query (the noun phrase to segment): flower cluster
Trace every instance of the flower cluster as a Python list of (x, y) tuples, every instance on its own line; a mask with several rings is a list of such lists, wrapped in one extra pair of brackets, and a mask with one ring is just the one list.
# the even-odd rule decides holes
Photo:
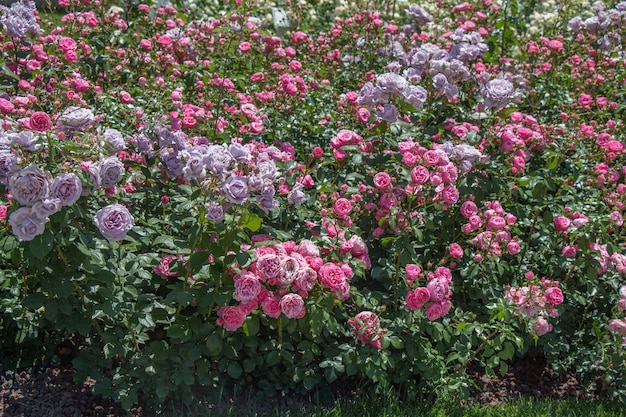
[(505, 300), (510, 301), (515, 307), (515, 314), (522, 317), (532, 324), (532, 329), (540, 336), (550, 332), (553, 328), (552, 324), (548, 322), (548, 318), (553, 318), (559, 315), (556, 307), (564, 302), (564, 296), (562, 291), (559, 287), (559, 282), (546, 279), (545, 277), (538, 280), (532, 272), (528, 272), (525, 277), (530, 281), (529, 285), (523, 286), (518, 288), (507, 286)]
[(381, 341), (386, 331), (380, 327), (380, 319), (374, 312), (368, 311), (362, 311), (353, 318), (349, 319), (348, 322), (353, 328), (355, 338), (363, 344), (372, 346), (379, 349), (382, 349)]
[(484, 208), (482, 212), (472, 200), (467, 200), (460, 207), (460, 212), (463, 217), (469, 221), (461, 226), (462, 232), (468, 234), (475, 234), (470, 243), (480, 251), (474, 255), (474, 259), (479, 262), (483, 260), (483, 254), (499, 257), (505, 251), (510, 255), (515, 255), (520, 252), (520, 244), (517, 238), (512, 236), (510, 229), (516, 223), (517, 218), (503, 209), (499, 201), (487, 201), (483, 203)]
[[(253, 238), (255, 246), (252, 250), (254, 261), (234, 274), (234, 299), (238, 301), (239, 305), (222, 307), (218, 313), (220, 317), (217, 323), (230, 331), (234, 331), (241, 326), (249, 314), (260, 307), (265, 315), (272, 318), (278, 318), (282, 315), (290, 319), (301, 319), (306, 313), (305, 301), (313, 290), (330, 291), (337, 299), (344, 300), (350, 296), (350, 281), (355, 273), (347, 263), (323, 260), (321, 250), (312, 240), (304, 239), (297, 244), (292, 241), (276, 244), (268, 244), (268, 237), (259, 235)], [(359, 248), (364, 250), (367, 254), (367, 248)]]
[(511, 173), (520, 175), (524, 173), (525, 166), (531, 158), (533, 153), (544, 150), (550, 142), (546, 135), (546, 131), (545, 126), (538, 124), (537, 120), (533, 117), (519, 112), (514, 112), (509, 115), (511, 123), (507, 124), (499, 129), (497, 136), (499, 139), (499, 149), (505, 154), (511, 155)]
[[(405, 298), (406, 303), (405, 308), (410, 311), (418, 310), (425, 307), (425, 313), (429, 320), (436, 320), (447, 315), (450, 310), (451, 306), (450, 298), (452, 294), (451, 288), (452, 284), (452, 273), (450, 269), (445, 267), (438, 267), (435, 271), (429, 272), (426, 276), (428, 281), (426, 286), (417, 287), (408, 292)], [(423, 275), (420, 267), (415, 264), (408, 264), (405, 268), (406, 281), (409, 288), (412, 288), (417, 279)]]
[(27, 33), (38, 34), (42, 31), (37, 21), (35, 1), (30, 0), (22, 0), (12, 3), (10, 8), (0, 4), (0, 23), (4, 28), (5, 34), (9, 37), (16, 39), (21, 39), (25, 37)]

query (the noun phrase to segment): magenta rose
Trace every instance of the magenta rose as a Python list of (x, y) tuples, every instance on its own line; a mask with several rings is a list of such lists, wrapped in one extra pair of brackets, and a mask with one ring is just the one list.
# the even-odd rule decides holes
[(412, 282), (419, 277), (421, 273), (421, 269), (418, 265), (414, 264), (407, 264), (405, 267), (405, 272), (407, 280), (410, 284)]
[(408, 293), (406, 297), (406, 308), (409, 310), (416, 310), (422, 308), (430, 299), (430, 294), (429, 290), (425, 287), (419, 287), (414, 290)]
[(453, 243), (449, 245), (449, 250), (450, 256), (451, 256), (456, 259), (459, 259), (463, 257), (463, 250), (461, 246), (457, 243)]
[(449, 300), (444, 300), (432, 303), (428, 306), (426, 310), (426, 314), (429, 320), (433, 321), (443, 317), (448, 313), (451, 307), (451, 304)]
[(283, 296), (280, 301), (280, 307), (282, 312), (286, 317), (294, 319), (298, 319), (304, 317), (306, 310), (304, 306), (304, 301), (300, 295), (292, 293), (290, 293)]
[(52, 123), (50, 118), (47, 113), (43, 112), (34, 112), (30, 117), (29, 122), (30, 128), (35, 131), (44, 132), (52, 128)]
[(323, 286), (327, 287), (334, 291), (338, 291), (341, 290), (343, 285), (346, 280), (345, 274), (341, 268), (335, 264), (329, 262), (321, 266), (318, 273), (320, 277)]
[(246, 319), (246, 315), (245, 311), (238, 306), (226, 306), (219, 309), (217, 313), (219, 318), (217, 319), (216, 324), (223, 327), (228, 331), (235, 331), (242, 326)]
[(369, 344), (379, 349), (382, 349), (381, 340), (384, 333), (380, 326), (380, 321), (378, 317), (375, 313), (368, 311), (362, 311), (353, 318), (347, 321), (349, 324), (353, 326), (355, 338), (364, 344)]

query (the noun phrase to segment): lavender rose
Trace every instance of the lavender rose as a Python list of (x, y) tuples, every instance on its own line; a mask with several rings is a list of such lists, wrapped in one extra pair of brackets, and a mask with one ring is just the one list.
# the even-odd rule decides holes
[(11, 175), (19, 170), (19, 164), (18, 166), (19, 159), (17, 155), (8, 149), (0, 149), (0, 184), (7, 185), (9, 181)]
[(64, 110), (57, 120), (57, 127), (59, 130), (68, 132), (75, 131), (86, 131), (94, 124), (94, 114), (90, 109), (86, 109), (72, 106)]
[(57, 176), (53, 181), (51, 187), (51, 196), (59, 199), (62, 206), (68, 206), (74, 204), (80, 197), (82, 193), (82, 183), (79, 177), (71, 172)]
[(99, 163), (100, 167), (99, 174), (99, 185), (104, 188), (109, 188), (114, 186), (120, 182), (124, 175), (125, 171), (124, 167), (121, 161), (116, 157), (111, 157), (103, 159)]
[(222, 189), (227, 199), (232, 203), (237, 204), (241, 204), (246, 201), (249, 195), (246, 177), (231, 176), (223, 183)]
[(49, 196), (50, 192), (50, 175), (33, 164), (26, 168), (15, 173), (9, 178), (9, 186), (14, 199), (18, 201), (21, 205), (30, 207), (39, 200)]
[(48, 217), (60, 211), (62, 207), (61, 200), (58, 198), (45, 198), (40, 201), (34, 204), (31, 209), (31, 214), (41, 222), (44, 223), (48, 221)]
[(506, 106), (509, 100), (513, 95), (515, 90), (513, 85), (510, 81), (503, 79), (494, 79), (487, 82), (481, 90), (484, 100), (485, 106), (488, 108), (492, 108), (500, 110)]
[(114, 154), (119, 152), (123, 150), (126, 146), (124, 138), (122, 134), (118, 130), (111, 128), (106, 128), (103, 134), (103, 139), (105, 143), (105, 148), (110, 154)]
[(104, 237), (111, 242), (119, 241), (125, 238), (127, 233), (134, 225), (134, 220), (127, 208), (119, 204), (114, 204), (105, 207), (99, 210), (94, 217), (94, 221), (97, 227)]
[(12, 228), (13, 234), (19, 239), (25, 241), (31, 241), (35, 237), (43, 233), (45, 229), (45, 221), (40, 220), (33, 212), (30, 207), (22, 207), (11, 213), (8, 221)]

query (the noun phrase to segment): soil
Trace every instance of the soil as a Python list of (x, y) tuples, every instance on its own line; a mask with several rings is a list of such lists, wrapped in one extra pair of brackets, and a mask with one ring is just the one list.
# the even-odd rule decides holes
[[(143, 411), (141, 407), (134, 408), (126, 414), (120, 405), (92, 393), (93, 380), (81, 384), (73, 381), (73, 371), (71, 367), (59, 368), (49, 368), (42, 372), (32, 374), (25, 372), (13, 373), (5, 372), (0, 363), (0, 417), (32, 417), (65, 416), (69, 417), (82, 416), (117, 417), (127, 415), (131, 417), (151, 417), (151, 413)], [(584, 391), (574, 374), (557, 375), (541, 358), (529, 358), (512, 362), (506, 375), (496, 377), (487, 375), (479, 369), (470, 369), (469, 372), (475, 384), (468, 402), (495, 404), (518, 398), (550, 399), (581, 398)], [(289, 399), (279, 398), (265, 404), (269, 411), (279, 409), (295, 411), (306, 409), (311, 405), (309, 398), (295, 398), (289, 395)]]

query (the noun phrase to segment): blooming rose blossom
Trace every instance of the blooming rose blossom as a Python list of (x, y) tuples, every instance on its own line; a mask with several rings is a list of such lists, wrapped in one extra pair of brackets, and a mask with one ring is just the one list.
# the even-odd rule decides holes
[(258, 277), (253, 274), (249, 272), (246, 272), (234, 278), (235, 290), (235, 299), (241, 302), (245, 302), (253, 300), (261, 293), (263, 287), (259, 281)]
[(277, 278), (281, 272), (281, 261), (279, 257), (275, 254), (267, 254), (258, 258), (256, 262), (256, 267), (259, 275), (262, 280), (267, 280)]
[(282, 312), (287, 318), (298, 319), (304, 317), (306, 311), (304, 305), (304, 301), (300, 295), (292, 293), (290, 293), (283, 296), (280, 301), (280, 307)]
[(411, 171), (411, 180), (415, 183), (420, 185), (424, 184), (429, 180), (430, 174), (429, 170), (425, 167), (420, 165), (414, 167)]
[(49, 217), (50, 216), (60, 211), (62, 207), (61, 200), (58, 198), (51, 198), (47, 197), (37, 202), (33, 205), (31, 209), (31, 213), (36, 217), (43, 223), (47, 222)]
[(97, 163), (99, 167), (98, 176), (98, 184), (104, 188), (110, 188), (116, 186), (122, 179), (125, 173), (125, 169), (123, 164), (116, 156), (112, 156), (103, 159)]
[(337, 218), (341, 219), (348, 215), (351, 211), (352, 209), (352, 204), (348, 199), (344, 198), (340, 198), (333, 204), (333, 209)]
[(474, 202), (470, 201), (466, 201), (461, 205), (460, 210), (461, 214), (466, 218), (469, 219), (473, 216), (475, 216), (478, 212), (478, 208), (476, 204)]
[(554, 217), (553, 222), (554, 226), (557, 231), (565, 231), (570, 227), (571, 223), (570, 219), (564, 216), (558, 216)]
[(459, 259), (463, 257), (463, 250), (461, 246), (457, 243), (454, 243), (450, 244), (448, 249), (449, 249), (450, 256), (451, 256), (456, 259)]
[(563, 303), (564, 299), (564, 297), (561, 288), (551, 287), (545, 290), (546, 301), (554, 305), (558, 305)]
[(368, 344), (382, 350), (381, 339), (385, 332), (380, 327), (380, 320), (376, 314), (370, 311), (362, 311), (353, 318), (347, 321), (349, 324), (353, 326), (355, 338), (364, 344)]
[(241, 204), (246, 201), (249, 196), (249, 191), (246, 177), (231, 176), (223, 183), (222, 190), (227, 199), (232, 203), (237, 204)]
[(242, 326), (246, 319), (247, 314), (241, 307), (237, 306), (226, 306), (220, 308), (217, 313), (219, 318), (217, 319), (216, 324), (223, 327), (228, 331), (235, 331)]
[(441, 301), (448, 296), (449, 291), (449, 287), (447, 281), (443, 279), (439, 278), (435, 278), (428, 282), (427, 287), (429, 291), (431, 299), (436, 302)]
[(421, 273), (421, 269), (418, 265), (414, 264), (407, 264), (405, 267), (405, 271), (406, 277), (409, 282), (409, 284), (419, 277)]
[(534, 324), (533, 327), (538, 336), (541, 336), (552, 331), (553, 330), (553, 326), (546, 319), (540, 316)]
[(30, 117), (29, 121), (29, 125), (31, 129), (36, 130), (34, 131), (44, 132), (48, 130), (52, 127), (52, 123), (47, 113), (43, 112), (34, 112)]
[(21, 207), (10, 214), (8, 222), (12, 229), (13, 234), (19, 239), (25, 241), (30, 241), (45, 231), (45, 222), (39, 219), (32, 211), (30, 207)]
[(406, 296), (406, 308), (409, 310), (416, 310), (422, 308), (431, 298), (428, 288), (424, 287), (419, 287), (414, 290), (410, 292)]
[(64, 173), (54, 178), (50, 190), (51, 196), (60, 200), (61, 205), (65, 206), (69, 206), (75, 203), (81, 197), (82, 191), (82, 182), (78, 176), (72, 173)]
[(440, 301), (432, 303), (428, 306), (426, 310), (426, 314), (429, 320), (433, 321), (443, 317), (448, 314), (451, 307), (450, 301), (446, 299)]
[(341, 290), (342, 286), (346, 281), (346, 277), (344, 272), (340, 267), (333, 263), (328, 262), (323, 265), (318, 272), (321, 280), (322, 285), (329, 288), (334, 291), (338, 291)]
[(261, 306), (264, 313), (268, 316), (272, 318), (278, 318), (282, 312), (280, 304), (280, 297), (270, 294), (264, 298), (261, 302)]
[(24, 206), (30, 207), (35, 203), (43, 198), (48, 197), (50, 193), (50, 185), (51, 179), (49, 174), (43, 171), (35, 165), (31, 164), (26, 168), (16, 172), (9, 178), (9, 186), (14, 199)]
[(89, 109), (82, 108), (71, 106), (64, 110), (57, 120), (57, 128), (63, 132), (82, 131), (86, 131), (93, 125), (95, 118), (93, 112)]
[(134, 225), (134, 220), (130, 212), (125, 206), (118, 204), (111, 204), (99, 210), (94, 217), (94, 221), (97, 227), (102, 234), (109, 242), (113, 242), (121, 240), (125, 238), (128, 232)]

